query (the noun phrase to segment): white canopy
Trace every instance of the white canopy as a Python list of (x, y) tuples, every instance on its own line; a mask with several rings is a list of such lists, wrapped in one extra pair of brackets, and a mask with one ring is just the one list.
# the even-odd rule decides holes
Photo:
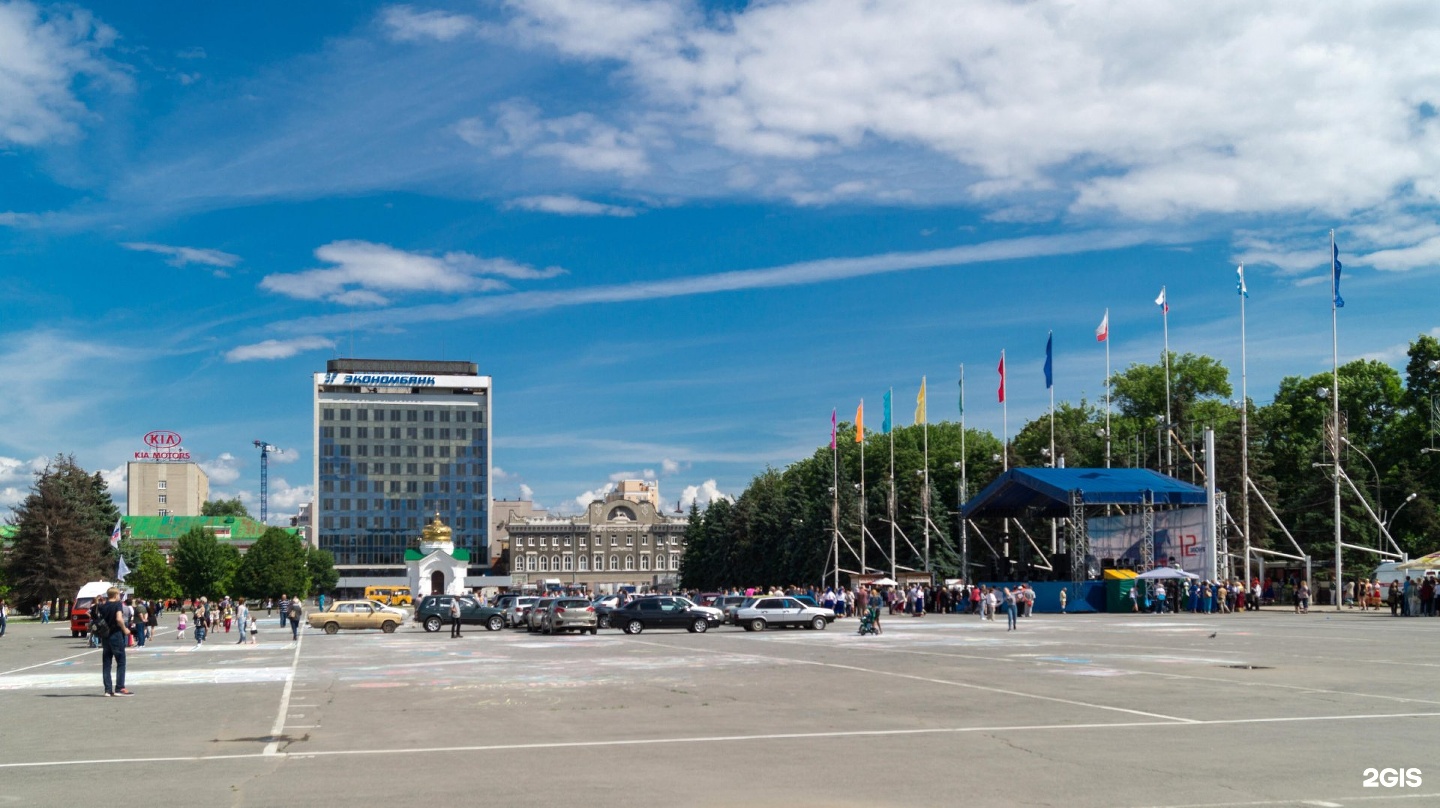
[(1136, 576), (1136, 580), (1175, 579), (1194, 579), (1198, 580), (1199, 576), (1182, 570), (1166, 567), (1159, 567)]
[(897, 586), (898, 582), (888, 577), (884, 577), (871, 582), (870, 586)]

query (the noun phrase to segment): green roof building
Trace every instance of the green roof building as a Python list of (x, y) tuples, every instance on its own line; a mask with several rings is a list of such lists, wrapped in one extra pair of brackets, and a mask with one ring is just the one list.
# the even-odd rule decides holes
[[(124, 516), (123, 520), (130, 539), (142, 541), (153, 541), (163, 550), (168, 550), (178, 538), (198, 526), (214, 534), (219, 541), (236, 546), (242, 552), (250, 547), (267, 529), (266, 525), (249, 517), (229, 516)], [(284, 528), (287, 532), (298, 535), (298, 529)]]

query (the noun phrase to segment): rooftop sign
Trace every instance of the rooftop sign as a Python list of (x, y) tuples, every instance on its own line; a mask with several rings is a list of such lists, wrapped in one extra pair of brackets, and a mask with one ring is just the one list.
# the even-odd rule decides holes
[(134, 460), (187, 461), (191, 459), (190, 453), (182, 448), (182, 437), (176, 432), (165, 430), (156, 430), (146, 434), (143, 439), (146, 445), (150, 447), (150, 451), (138, 451), (134, 453)]

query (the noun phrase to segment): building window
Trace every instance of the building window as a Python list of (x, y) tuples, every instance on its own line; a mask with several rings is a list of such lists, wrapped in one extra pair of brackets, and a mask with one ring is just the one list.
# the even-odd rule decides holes
[(619, 570), (618, 560), (618, 556), (614, 555), (610, 555), (610, 563), (609, 570)]
[(447, 410), (445, 410), (440, 412), (439, 420), (442, 422), (450, 422), (450, 412)]
[(634, 556), (627, 554), (625, 557), (625, 570), (630, 571), (634, 570)]
[(406, 411), (406, 421), (411, 422), (417, 422), (417, 410), (411, 409)]
[(322, 411), (322, 420), (334, 420), (334, 409), (330, 408), (323, 408)]
[(578, 570), (582, 572), (588, 572), (588, 555), (582, 555), (578, 557)]
[(158, 490), (167, 490), (167, 480), (159, 480), (157, 483)]
[(545, 556), (539, 556), (539, 571), (544, 572), (549, 570), (549, 563), (548, 565), (549, 558)]
[(433, 422), (435, 414), (433, 410), (426, 410), (424, 413), (423, 420), (427, 422)]
[(551, 561), (551, 567), (552, 571), (560, 571), (561, 566), (560, 557), (558, 556), (552, 556)]
[(347, 421), (351, 420), (351, 411), (348, 409), (342, 409), (339, 411), (340, 421)]
[(642, 546), (648, 547), (650, 543), (649, 533), (645, 533), (647, 534), (642, 534), (641, 541)]
[(634, 534), (626, 534), (626, 546), (630, 547), (634, 545)]
[(359, 409), (356, 414), (356, 420), (361, 421), (368, 421), (369, 410), (363, 409)]
[(160, 508), (162, 509), (158, 509), (158, 516), (162, 517), (166, 517), (170, 513), (168, 509)]
[(157, 500), (158, 504), (167, 504), (167, 494), (157, 494)]
[(643, 554), (640, 558), (640, 569), (643, 571), (649, 571), (649, 556)]
[(537, 561), (536, 557), (532, 555), (527, 557), (527, 571), (537, 571)]

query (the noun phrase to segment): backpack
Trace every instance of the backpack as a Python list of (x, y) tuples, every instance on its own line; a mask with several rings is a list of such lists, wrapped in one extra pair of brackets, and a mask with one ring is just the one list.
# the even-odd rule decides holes
[(107, 639), (112, 630), (108, 620), (104, 616), (97, 613), (91, 621), (91, 626), (94, 633), (99, 639), (103, 640)]
[(297, 602), (292, 601), (289, 608), (288, 615), (289, 619), (296, 620), (301, 616), (301, 608)]

